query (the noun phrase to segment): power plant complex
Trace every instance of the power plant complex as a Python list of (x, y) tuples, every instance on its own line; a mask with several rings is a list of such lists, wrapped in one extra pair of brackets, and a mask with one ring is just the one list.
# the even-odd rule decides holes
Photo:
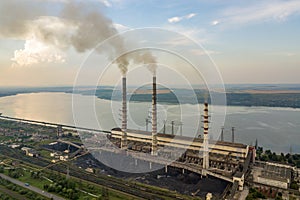
[[(166, 170), (170, 166), (186, 170), (200, 174), (202, 177), (211, 176), (233, 183), (236, 189), (243, 190), (244, 182), (244, 175), (247, 173), (249, 164), (253, 159), (255, 155), (255, 149), (251, 148), (247, 145), (231, 142), (211, 140), (209, 136), (209, 107), (208, 103), (204, 103), (203, 120), (203, 137), (193, 138), (185, 136), (158, 133), (157, 128), (157, 91), (156, 75), (153, 76), (152, 93), (152, 132), (138, 130), (128, 129), (127, 124), (127, 100), (126, 77), (122, 76), (122, 127), (112, 129), (108, 137), (112, 144), (127, 152), (127, 155), (131, 155), (132, 157), (153, 163), (157, 163), (165, 166)], [(101, 147), (102, 150), (108, 150), (110, 145), (106, 144)], [(137, 154), (139, 152), (144, 154)]]
[[(244, 185), (264, 188), (267, 187), (282, 191), (288, 191), (294, 176), (300, 180), (299, 169), (289, 166), (281, 164), (269, 162), (255, 161), (256, 153), (256, 147), (234, 142), (234, 128), (232, 128), (232, 138), (229, 142), (224, 140), (224, 128), (221, 129), (220, 141), (210, 138), (211, 130), (209, 126), (210, 120), (210, 108), (208, 102), (205, 102), (203, 112), (198, 121), (202, 121), (202, 130), (198, 137), (189, 137), (181, 134), (175, 135), (172, 126), (172, 134), (166, 134), (164, 123), (163, 134), (158, 130), (157, 103), (157, 82), (156, 75), (153, 76), (152, 91), (152, 101), (151, 118), (152, 130), (138, 130), (128, 128), (127, 101), (127, 80), (125, 75), (122, 76), (122, 106), (121, 127), (116, 127), (106, 131), (60, 124), (21, 119), (4, 116), (0, 116), (1, 119), (26, 123), (37, 124), (45, 126), (57, 127), (56, 137), (56, 143), (70, 145), (77, 149), (72, 153), (68, 154), (68, 158), (74, 158), (78, 153), (83, 155), (90, 153), (103, 164), (114, 170), (129, 173), (143, 174), (147, 176), (149, 172), (153, 172), (167, 178), (175, 174), (182, 177), (196, 177), (198, 182), (195, 185), (196, 189), (191, 193), (194, 197), (200, 190), (208, 196), (213, 195), (218, 195), (217, 198), (222, 199), (236, 199), (243, 192), (236, 192), (244, 190)], [(79, 144), (63, 140), (64, 130), (82, 131), (81, 139), (84, 145)], [(203, 185), (213, 183), (221, 183), (226, 186), (222, 188), (222, 194), (212, 192)]]

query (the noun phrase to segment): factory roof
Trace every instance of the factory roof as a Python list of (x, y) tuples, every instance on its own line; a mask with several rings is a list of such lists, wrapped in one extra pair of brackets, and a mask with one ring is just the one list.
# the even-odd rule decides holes
[(291, 179), (292, 170), (288, 168), (275, 166), (266, 164), (268, 165), (265, 165), (264, 169), (261, 176), (263, 177), (267, 177), (275, 179), (275, 178), (280, 179)]
[[(158, 133), (157, 135), (158, 137), (175, 138), (180, 140), (180, 139), (189, 141), (193, 141), (203, 143), (203, 139), (201, 138), (196, 138), (185, 136), (174, 135), (168, 134)], [(235, 143), (222, 141), (210, 140), (210, 143), (213, 144), (225, 146), (227, 146), (239, 148), (247, 148), (247, 145), (239, 143)], [(139, 130), (133, 129), (128, 129), (127, 132), (132, 133), (146, 135), (152, 135), (152, 133), (148, 131)], [(112, 131), (121, 131), (121, 129), (119, 128), (113, 128)]]

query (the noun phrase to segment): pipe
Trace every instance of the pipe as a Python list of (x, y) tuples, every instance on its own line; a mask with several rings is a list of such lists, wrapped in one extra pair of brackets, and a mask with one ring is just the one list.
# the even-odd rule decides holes
[(157, 155), (157, 99), (156, 76), (153, 76), (153, 85), (152, 102), (152, 149), (151, 154), (153, 155)]
[(126, 76), (123, 76), (122, 81), (122, 134), (121, 145), (121, 149), (127, 149), (127, 97), (126, 99), (127, 92), (126, 87), (127, 89), (126, 82)]
[[(209, 122), (208, 117), (209, 119), (208, 110), (208, 103), (205, 103), (204, 106), (204, 116), (203, 114), (204, 122), (203, 120), (204, 124), (203, 127), (204, 131), (203, 140), (203, 169), (208, 169), (209, 167), (209, 150), (208, 146), (209, 144), (208, 137), (208, 133), (209, 125), (208, 127)], [(205, 172), (204, 175), (206, 175)]]
[(204, 134), (208, 134), (208, 130), (209, 128), (208, 123), (209, 125), (208, 117), (209, 119), (208, 110), (208, 103), (205, 103), (204, 106), (204, 117), (203, 115), (204, 119)]

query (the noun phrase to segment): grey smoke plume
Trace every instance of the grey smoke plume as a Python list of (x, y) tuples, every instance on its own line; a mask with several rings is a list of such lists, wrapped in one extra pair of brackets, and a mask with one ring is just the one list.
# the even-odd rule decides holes
[(156, 74), (157, 65), (156, 58), (148, 51), (146, 51), (142, 53), (138, 53), (135, 55), (133, 55), (134, 59), (133, 59), (135, 63), (139, 64), (142, 63), (146, 64), (148, 69), (153, 75), (154, 77)]
[(43, 12), (44, 8), (37, 8), (34, 4), (30, 5), (25, 1), (11, 0), (9, 1), (1, 1), (0, 4), (0, 37), (20, 38), (25, 37), (26, 37), (29, 31), (30, 27), (29, 22), (34, 19), (37, 15), (41, 15)]
[[(45, 44), (53, 46), (62, 50), (66, 50), (72, 47), (79, 52), (83, 52), (95, 48), (99, 43), (112, 36), (115, 36), (113, 40), (109, 40), (110, 42), (109, 47), (104, 49), (96, 49), (100, 53), (105, 53), (109, 56), (114, 57), (119, 55), (126, 49), (125, 47), (123, 38), (117, 35), (119, 33), (111, 20), (106, 17), (96, 8), (83, 1), (81, 2), (69, 1), (63, 5), (63, 8), (58, 16), (51, 16), (51, 13), (47, 9), (46, 4), (33, 0), (26, 0), (22, 1), (18, 0), (12, 0), (8, 1), (0, 1), (0, 37), (20, 39), (25, 39), (33, 35), (35, 39)], [(131, 60), (135, 63), (142, 63), (149, 64), (149, 70), (155, 74), (156, 65), (153, 63), (156, 63), (155, 59), (150, 52), (146, 52), (137, 56), (124, 55), (115, 60), (124, 76), (127, 72), (127, 68)]]

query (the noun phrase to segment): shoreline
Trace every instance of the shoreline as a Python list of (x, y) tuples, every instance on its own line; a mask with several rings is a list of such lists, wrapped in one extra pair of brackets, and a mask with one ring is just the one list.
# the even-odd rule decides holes
[[(0, 92), (0, 98), (2, 98), (20, 95), (25, 94), (29, 94), (50, 93), (57, 93), (72, 94), (76, 94), (84, 96), (93, 96), (97, 98), (102, 100), (113, 101), (121, 101), (121, 99), (114, 99), (106, 97), (97, 96), (96, 94), (86, 94), (78, 92), (72, 93), (74, 92), (66, 91), (26, 91), (22, 92), (14, 92), (10, 94), (1, 94)], [(267, 105), (261, 104), (263, 105), (252, 105), (240, 103), (241, 104), (231, 103), (230, 102), (225, 105), (219, 104), (214, 104), (214, 106), (228, 106), (237, 107), (258, 108), (285, 108), (296, 109), (300, 109), (300, 104), (299, 106), (281, 105)], [(161, 100), (159, 103), (163, 105), (176, 105), (180, 104), (177, 102), (177, 103), (171, 101), (165, 100)], [(143, 100), (131, 100), (131, 102), (136, 103), (151, 103), (151, 100), (145, 99), (141, 99)], [(192, 105), (202, 104), (205, 102), (203, 101), (199, 101), (196, 103), (188, 101), (185, 101), (181, 104)], [(293, 94), (299, 94), (297, 93), (284, 93), (284, 95)], [(228, 93), (231, 94), (240, 94), (238, 93)], [(265, 94), (265, 93), (262, 95), (271, 95), (269, 94)], [(159, 93), (158, 95), (158, 102), (159, 100)], [(239, 93), (242, 94), (246, 94), (244, 93)], [(139, 95), (141, 94), (137, 94), (135, 95)], [(259, 94), (257, 95), (261, 95), (263, 94)], [(253, 94), (248, 94), (251, 95)]]

